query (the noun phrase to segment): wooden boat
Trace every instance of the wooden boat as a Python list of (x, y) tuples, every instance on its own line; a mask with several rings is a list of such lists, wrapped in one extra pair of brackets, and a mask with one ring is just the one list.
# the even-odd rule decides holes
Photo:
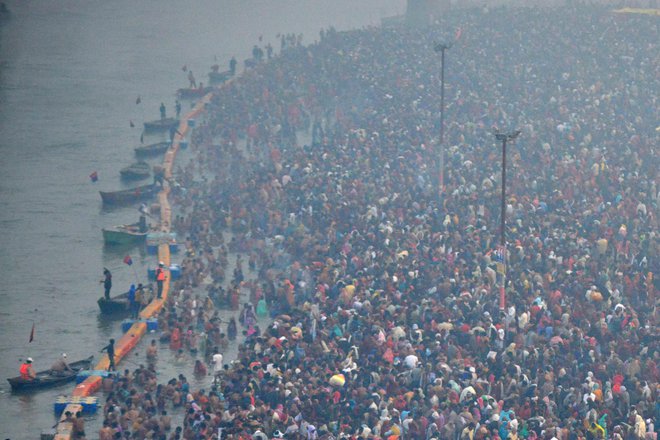
[(143, 161), (139, 161), (128, 166), (120, 170), (120, 175), (122, 179), (127, 180), (137, 180), (146, 178), (150, 176), (151, 172), (151, 168), (149, 164)]
[(18, 391), (31, 390), (50, 387), (73, 381), (79, 372), (91, 367), (93, 356), (91, 356), (85, 359), (68, 364), (75, 371), (71, 372), (64, 372), (60, 374), (54, 375), (51, 370), (45, 370), (37, 373), (35, 379), (27, 380), (20, 377), (9, 378), (7, 379), (10, 384), (13, 391)]
[(152, 156), (162, 154), (166, 152), (169, 147), (170, 147), (171, 143), (167, 141), (159, 142), (134, 148), (136, 156), (141, 157)]
[(180, 99), (184, 99), (197, 98), (201, 97), (213, 90), (213, 87), (201, 87), (197, 88), (186, 88), (178, 89), (177, 95)]
[(141, 232), (138, 225), (133, 224), (131, 225), (119, 225), (112, 228), (103, 228), (102, 231), (105, 244), (110, 245), (122, 245), (137, 244), (145, 241), (148, 232)]
[(124, 293), (116, 296), (109, 299), (109, 300), (102, 296), (97, 302), (99, 306), (101, 313), (105, 315), (117, 315), (121, 314), (128, 313), (130, 309), (130, 302), (128, 298), (128, 292)]
[(145, 132), (158, 132), (169, 131), (173, 127), (177, 127), (179, 123), (178, 119), (172, 118), (164, 118), (156, 120), (147, 122), (144, 123), (144, 128)]
[(208, 73), (209, 81), (210, 84), (221, 84), (223, 83), (232, 77), (232, 75), (230, 71), (226, 71), (220, 72), (216, 71), (212, 71)]
[(154, 184), (144, 185), (129, 189), (110, 192), (99, 191), (104, 205), (111, 206), (117, 206), (130, 204), (142, 200), (148, 199), (155, 196), (160, 190), (160, 186)]

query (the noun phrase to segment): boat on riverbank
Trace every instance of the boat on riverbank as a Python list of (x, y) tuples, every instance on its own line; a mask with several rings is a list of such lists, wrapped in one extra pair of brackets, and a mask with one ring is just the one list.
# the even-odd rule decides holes
[(213, 87), (201, 87), (197, 88), (182, 88), (177, 91), (177, 95), (180, 99), (184, 99), (197, 98), (201, 97), (213, 90)]
[(145, 132), (158, 132), (169, 131), (172, 127), (176, 128), (179, 124), (179, 120), (174, 118), (161, 118), (161, 119), (145, 122), (144, 123), (144, 128)]
[(129, 312), (130, 306), (130, 302), (128, 298), (128, 292), (125, 292), (109, 299), (107, 299), (104, 297), (99, 298), (97, 302), (101, 312), (104, 315), (121, 315)]
[(212, 71), (208, 73), (209, 81), (209, 83), (212, 84), (216, 85), (224, 83), (232, 77), (232, 75), (231, 71), (225, 71), (221, 72), (217, 71)]
[(69, 365), (73, 371), (67, 372), (63, 372), (60, 374), (53, 374), (52, 370), (45, 370), (36, 373), (36, 378), (27, 380), (20, 377), (20, 376), (6, 379), (14, 392), (21, 391), (25, 391), (51, 387), (66, 383), (73, 381), (79, 372), (90, 368), (93, 359), (93, 355), (88, 358), (71, 363)]
[(151, 166), (147, 163), (143, 161), (139, 161), (128, 166), (120, 170), (120, 175), (123, 180), (138, 180), (150, 177), (151, 171)]
[(134, 148), (135, 154), (138, 157), (142, 157), (153, 156), (165, 153), (172, 143), (168, 141), (163, 141), (159, 142)]
[(126, 245), (143, 243), (145, 240), (148, 232), (140, 229), (139, 225), (132, 224), (130, 225), (120, 225), (109, 228), (103, 228), (102, 231), (105, 245)]
[(107, 206), (120, 206), (129, 204), (154, 197), (160, 191), (161, 187), (155, 184), (150, 184), (148, 185), (144, 185), (129, 189), (109, 192), (99, 191), (104, 205)]

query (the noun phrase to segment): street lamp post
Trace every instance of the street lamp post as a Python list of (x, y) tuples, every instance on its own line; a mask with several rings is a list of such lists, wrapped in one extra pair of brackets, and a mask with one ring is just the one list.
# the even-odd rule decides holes
[(440, 148), (439, 173), (438, 189), (440, 194), (444, 188), (444, 108), (445, 110), (444, 101), (444, 97), (445, 83), (444, 79), (445, 65), (445, 51), (451, 47), (451, 44), (442, 43), (434, 45), (434, 52), (441, 52), (441, 99), (440, 106), (441, 104), (440, 115)]
[(503, 268), (501, 275), (501, 279), (499, 305), (501, 310), (504, 310), (506, 306), (505, 288), (506, 284), (506, 255), (507, 255), (505, 230), (506, 224), (506, 146), (508, 141), (511, 141), (516, 139), (520, 133), (520, 129), (512, 132), (504, 133), (496, 132), (494, 133), (497, 140), (502, 142), (502, 154), (501, 201), (501, 213), (500, 236), (500, 249)]

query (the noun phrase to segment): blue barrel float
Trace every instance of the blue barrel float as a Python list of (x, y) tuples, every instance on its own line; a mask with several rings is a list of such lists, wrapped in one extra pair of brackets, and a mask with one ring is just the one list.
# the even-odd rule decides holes
[(84, 397), (78, 396), (59, 396), (54, 404), (54, 410), (57, 415), (61, 414), (69, 404), (81, 405), (83, 414), (92, 414), (96, 412), (98, 408), (98, 398), (93, 396)]
[(179, 248), (177, 240), (177, 234), (172, 232), (171, 233), (161, 232), (155, 232), (151, 233), (148, 233), (146, 239), (147, 251), (149, 255), (157, 255), (159, 245), (164, 244), (168, 244), (169, 246), (170, 253), (177, 253)]
[(139, 322), (145, 322), (147, 326), (147, 331), (158, 331), (158, 320), (155, 318), (150, 318), (145, 320), (137, 320), (127, 319), (121, 322), (121, 326), (122, 332), (125, 333), (131, 328), (134, 323)]

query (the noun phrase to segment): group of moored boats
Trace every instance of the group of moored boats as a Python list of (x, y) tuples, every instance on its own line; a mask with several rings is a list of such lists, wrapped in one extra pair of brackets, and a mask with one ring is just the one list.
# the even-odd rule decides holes
[[(145, 202), (155, 197), (161, 189), (163, 168), (159, 166), (153, 166), (154, 183), (123, 190), (109, 192), (99, 191), (105, 207), (127, 206), (139, 202)], [(142, 214), (138, 223), (116, 226), (102, 229), (105, 244), (124, 246), (137, 245), (145, 243), (150, 232), (146, 222), (145, 214), (141, 209)], [(129, 291), (110, 298), (101, 297), (97, 302), (101, 313), (108, 316), (120, 316), (125, 315), (130, 311), (131, 305), (129, 298)], [(149, 177), (153, 168), (146, 162), (142, 160), (120, 170), (121, 177), (125, 180), (136, 180)], [(153, 157), (164, 153), (172, 146), (170, 141), (162, 141), (134, 148), (135, 155), (139, 158)], [(169, 118), (164, 118), (144, 123), (144, 133), (153, 133), (170, 131), (178, 127), (179, 119)]]
[[(120, 176), (123, 181), (136, 181), (148, 178), (154, 173), (154, 183), (116, 191), (100, 191), (104, 208), (126, 206), (134, 203), (148, 201), (157, 195), (161, 188), (157, 182), (162, 176), (157, 175), (163, 171), (157, 166), (152, 168), (145, 160), (140, 160), (120, 170)], [(143, 243), (149, 231), (142, 224), (138, 223), (129, 225), (120, 225), (104, 229), (102, 231), (105, 245), (129, 245)], [(141, 159), (157, 156), (166, 152), (172, 146), (170, 141), (161, 141), (134, 148), (135, 155)], [(161, 119), (144, 123), (144, 133), (155, 133), (169, 131), (176, 128), (179, 122), (177, 118), (161, 118)]]
[[(160, 187), (155, 184), (151, 184), (128, 189), (109, 192), (100, 191), (104, 207), (123, 206), (152, 198), (158, 193)], [(121, 178), (125, 181), (135, 181), (147, 178), (151, 175), (152, 169), (143, 159), (120, 170)], [(164, 117), (156, 120), (144, 122), (144, 132), (148, 134), (154, 134), (173, 131), (178, 127), (179, 119), (170, 117)], [(161, 141), (133, 148), (136, 156), (141, 159), (157, 156), (166, 152), (171, 146), (171, 141)], [(177, 96), (183, 99), (198, 98), (210, 92), (214, 87), (201, 87), (184, 88), (177, 90)], [(233, 71), (219, 71), (216, 66), (209, 74), (209, 83), (214, 84), (220, 84), (230, 79), (233, 75)]]
[[(50, 387), (74, 381), (81, 372), (92, 368), (93, 356), (87, 358), (69, 363), (70, 370), (64, 371), (54, 371), (50, 369), (37, 372), (34, 378), (27, 379), (19, 376), (6, 379), (14, 392), (33, 390)], [(150, 199), (157, 195), (161, 188), (154, 178), (154, 183), (116, 191), (99, 191), (104, 207), (124, 206)], [(137, 224), (122, 225), (102, 229), (105, 244), (113, 245), (125, 245), (138, 244), (145, 241), (149, 231), (145, 228), (144, 215)], [(102, 297), (97, 301), (102, 314), (120, 316), (129, 312), (130, 308), (129, 291), (108, 299)], [(147, 162), (141, 160), (120, 170), (120, 175), (123, 181), (133, 181), (145, 179), (151, 175), (152, 169)], [(143, 123), (145, 133), (169, 132), (178, 127), (179, 120), (174, 118), (163, 118)], [(135, 154), (138, 158), (150, 157), (165, 153), (170, 146), (171, 142), (162, 141), (134, 148)], [(210, 91), (212, 87), (199, 87), (201, 88), (181, 89), (177, 92), (180, 98), (193, 98), (202, 96)], [(212, 84), (224, 82), (232, 76), (229, 72), (214, 72), (209, 75)], [(155, 166), (153, 171), (157, 173)]]
[[(81, 371), (90, 369), (93, 361), (93, 355), (88, 358), (69, 363), (69, 370), (63, 371), (54, 371), (50, 369), (37, 372), (34, 378), (13, 377), (7, 379), (13, 392), (30, 391), (55, 386), (74, 381)], [(153, 183), (123, 190), (108, 192), (100, 191), (101, 198), (104, 206), (123, 206), (153, 198), (160, 190), (160, 185)], [(145, 241), (148, 231), (143, 216), (137, 224), (122, 225), (102, 229), (105, 244), (122, 245), (138, 244)], [(109, 299), (101, 298), (98, 303), (102, 313), (110, 315), (117, 314), (128, 311), (130, 306), (128, 298), (128, 292)], [(130, 181), (139, 180), (147, 178), (151, 175), (152, 170), (150, 165), (142, 160), (120, 170), (121, 180)], [(156, 143), (135, 148), (135, 155), (141, 158), (164, 153), (170, 147), (170, 142), (158, 142)], [(177, 126), (178, 120), (171, 118), (165, 118), (160, 120), (144, 123), (145, 132), (152, 132), (165, 131)]]
[[(122, 206), (152, 198), (158, 193), (160, 186), (155, 184), (143, 185), (128, 189), (108, 192), (100, 191), (103, 205), (107, 207)], [(147, 162), (141, 160), (120, 170), (120, 174), (123, 180), (128, 181), (145, 179), (151, 175), (152, 169)], [(171, 142), (167, 141), (162, 141), (134, 148), (135, 154), (139, 158), (143, 158), (155, 156), (165, 153), (171, 147)], [(145, 123), (145, 131), (148, 131), (147, 126), (152, 127), (150, 131), (160, 131), (169, 130), (174, 124), (178, 124), (178, 119), (166, 118), (164, 119)]]
[[(80, 373), (92, 367), (93, 355), (88, 358), (69, 363), (69, 369), (65, 371), (55, 371), (50, 369), (37, 372), (33, 378), (26, 378), (19, 376), (6, 379), (14, 392), (30, 391), (55, 386), (74, 381)], [(150, 199), (156, 196), (162, 187), (157, 182), (161, 176), (155, 176), (154, 183), (111, 192), (99, 191), (105, 207), (124, 206)], [(145, 241), (148, 234), (144, 214), (137, 224), (121, 225), (102, 229), (105, 244), (122, 245), (138, 244)], [(129, 291), (108, 299), (102, 297), (97, 301), (102, 314), (107, 315), (122, 315), (130, 311)], [(125, 181), (135, 181), (145, 179), (151, 175), (152, 169), (147, 162), (141, 160), (120, 170), (121, 179)], [(178, 127), (179, 121), (174, 118), (161, 118), (161, 119), (144, 123), (144, 133), (170, 132)], [(138, 158), (150, 157), (165, 153), (170, 146), (171, 142), (162, 141), (134, 148), (135, 154)], [(182, 89), (178, 91), (178, 96), (182, 98), (193, 98), (205, 95), (211, 88), (200, 87), (193, 89)], [(210, 78), (212, 83), (223, 82), (231, 76), (224, 72), (214, 72), (218, 77)], [(154, 167), (154, 174), (160, 172)]]
[[(120, 225), (102, 229), (104, 244), (114, 246), (123, 246), (138, 245), (144, 243), (149, 232), (149, 228), (146, 223), (146, 218), (143, 212), (138, 223)], [(159, 179), (154, 178), (154, 183), (139, 186), (128, 189), (109, 192), (100, 191), (101, 196), (104, 207), (114, 207), (130, 205), (134, 203), (147, 201), (155, 197), (161, 189), (161, 185), (155, 182)], [(119, 315), (127, 313), (130, 308), (129, 293), (125, 292), (112, 298), (102, 297), (97, 301), (102, 315)], [(119, 171), (123, 181), (147, 179), (151, 174), (153, 168), (146, 162), (141, 160)], [(134, 149), (136, 157), (141, 158), (150, 157), (165, 153), (172, 143), (167, 141), (163, 141), (137, 147)], [(177, 127), (179, 120), (172, 118), (163, 118), (158, 120), (144, 123), (145, 133), (165, 132)], [(155, 176), (163, 171), (160, 166), (153, 166)]]
[[(62, 371), (54, 371), (50, 369), (37, 372), (34, 378), (13, 377), (7, 379), (13, 391), (17, 392), (33, 390), (55, 386), (73, 381), (80, 372), (91, 368), (93, 360), (93, 355), (88, 358), (69, 363), (70, 370)], [(150, 199), (156, 196), (162, 187), (158, 183), (153, 183), (128, 189), (110, 192), (100, 191), (103, 205), (107, 207), (118, 206), (124, 206)], [(120, 225), (102, 230), (105, 243), (111, 245), (125, 245), (138, 244), (144, 242), (148, 233), (144, 215), (137, 224)], [(109, 299), (103, 297), (97, 301), (102, 314), (109, 315), (120, 315), (129, 310), (130, 304), (127, 291), (125, 293)], [(153, 168), (146, 162), (141, 160), (120, 170), (120, 175), (123, 181), (133, 181), (140, 180), (150, 177)], [(171, 142), (158, 142), (151, 144), (137, 147), (133, 150), (138, 158), (150, 157), (165, 153), (170, 146)], [(159, 120), (144, 123), (145, 132), (150, 133), (168, 131), (178, 125), (178, 120), (173, 118), (164, 118)]]

